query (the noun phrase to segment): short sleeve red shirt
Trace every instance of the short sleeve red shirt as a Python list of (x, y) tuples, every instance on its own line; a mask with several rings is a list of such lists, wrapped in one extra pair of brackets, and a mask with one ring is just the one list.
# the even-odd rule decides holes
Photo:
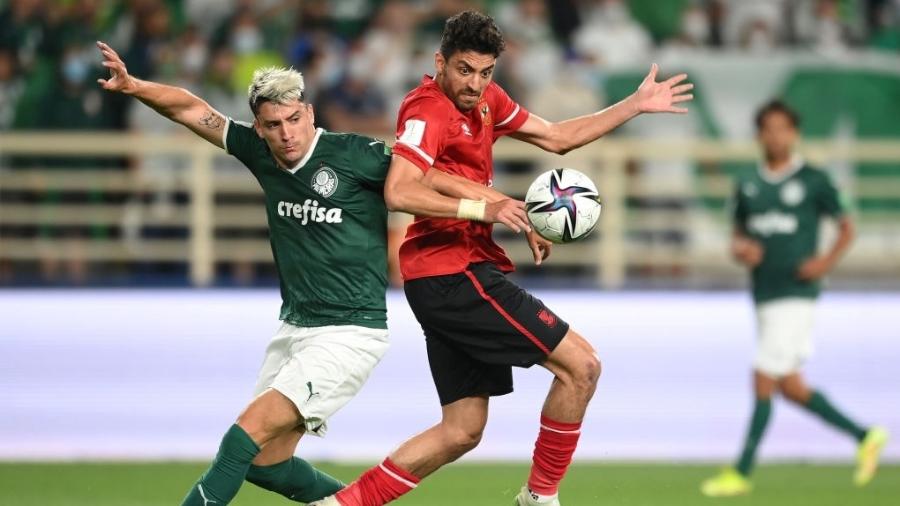
[[(498, 137), (515, 132), (528, 120), (529, 112), (512, 100), (500, 86), (492, 82), (485, 91), (475, 108), (467, 112), (459, 111), (431, 76), (425, 76), (420, 85), (409, 93), (401, 104), (397, 122), (397, 139), (392, 152), (408, 160), (426, 173), (431, 167), (490, 186), (493, 181), (492, 146)], [(405, 240), (400, 249), (400, 266), (404, 279), (409, 280), (424, 277), (453, 274), (465, 271), (470, 263), (486, 261), (494, 263), (503, 271), (512, 271), (514, 267), (502, 248), (492, 240), (492, 224), (468, 220), (416, 217), (415, 222), (409, 226)]]

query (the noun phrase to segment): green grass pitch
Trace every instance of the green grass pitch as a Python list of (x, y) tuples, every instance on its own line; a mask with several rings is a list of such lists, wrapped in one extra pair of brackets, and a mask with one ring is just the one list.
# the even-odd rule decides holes
[[(769, 506), (900, 506), (900, 465), (884, 466), (872, 484), (862, 490), (851, 486), (851, 466), (786, 464), (760, 466), (754, 478), (755, 491), (749, 496), (727, 499), (707, 499), (698, 493), (699, 482), (716, 471), (715, 467), (698, 465), (577, 463), (570, 471), (561, 489), (561, 501), (566, 506), (608, 505), (621, 506), (700, 506), (719, 504), (730, 506), (764, 505)], [(0, 462), (0, 506), (177, 506), (187, 489), (205, 468), (205, 464), (166, 463), (30, 463)], [(395, 504), (399, 506), (425, 505), (432, 506), (510, 506), (528, 471), (527, 464), (458, 463), (449, 466), (428, 479), (416, 490)], [(297, 504), (246, 483), (232, 506), (271, 506)], [(344, 480), (351, 480), (363, 470), (363, 466), (321, 465), (323, 469)]]

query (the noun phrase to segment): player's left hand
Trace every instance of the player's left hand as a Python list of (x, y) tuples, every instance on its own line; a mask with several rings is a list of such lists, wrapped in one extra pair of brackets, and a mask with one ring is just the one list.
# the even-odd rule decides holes
[(827, 256), (817, 256), (805, 260), (800, 266), (796, 274), (797, 278), (801, 280), (805, 280), (809, 281), (816, 280), (824, 276), (832, 268), (832, 262)]
[(664, 112), (684, 114), (688, 112), (687, 108), (675, 106), (675, 104), (692, 100), (694, 95), (687, 92), (693, 89), (693, 84), (689, 83), (678, 85), (687, 78), (687, 74), (682, 73), (662, 82), (656, 82), (658, 70), (658, 65), (654, 63), (651, 67), (650, 71), (632, 97), (639, 113), (653, 113)]
[(539, 235), (532, 229), (525, 234), (530, 248), (533, 254), (535, 265), (541, 265), (542, 261), (548, 258), (551, 252), (552, 243)]

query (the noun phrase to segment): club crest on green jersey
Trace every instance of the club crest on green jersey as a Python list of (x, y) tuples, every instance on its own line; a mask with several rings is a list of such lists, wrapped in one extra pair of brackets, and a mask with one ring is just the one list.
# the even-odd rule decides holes
[(796, 206), (802, 201), (805, 196), (805, 190), (803, 184), (796, 180), (790, 180), (782, 188), (780, 192), (780, 198), (787, 206)]
[(317, 193), (326, 198), (334, 194), (338, 186), (338, 179), (336, 174), (332, 168), (323, 165), (312, 175), (311, 183), (313, 190)]
[(742, 190), (745, 196), (749, 198), (754, 198), (758, 194), (758, 190), (755, 184), (751, 182), (745, 182), (742, 187)]

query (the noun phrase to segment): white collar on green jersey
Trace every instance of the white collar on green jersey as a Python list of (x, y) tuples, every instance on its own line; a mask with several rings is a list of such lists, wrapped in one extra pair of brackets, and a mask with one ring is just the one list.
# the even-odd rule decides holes
[(294, 174), (302, 168), (308, 161), (312, 155), (319, 140), (320, 136), (324, 130), (323, 128), (317, 128), (315, 135), (305, 155), (293, 168), (289, 169), (290, 173)]
[(779, 184), (789, 178), (803, 167), (805, 162), (799, 154), (794, 153), (791, 158), (790, 165), (787, 169), (776, 173), (771, 172), (764, 161), (758, 165), (758, 172), (763, 180), (771, 184)]

